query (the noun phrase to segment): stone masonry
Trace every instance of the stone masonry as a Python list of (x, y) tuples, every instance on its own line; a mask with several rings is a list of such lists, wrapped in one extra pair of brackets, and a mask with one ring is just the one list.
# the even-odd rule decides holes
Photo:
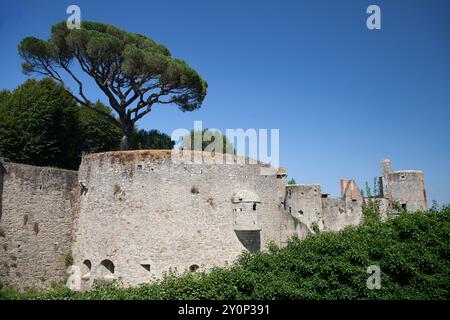
[[(320, 185), (286, 185), (287, 171), (282, 168), (274, 169), (265, 164), (246, 158), (232, 156), (232, 163), (216, 164), (211, 160), (224, 156), (203, 152), (189, 152), (190, 156), (199, 157), (203, 160), (196, 164), (181, 156), (176, 162), (171, 150), (109, 152), (84, 156), (78, 172), (1, 162), (0, 173), (0, 283), (22, 289), (29, 287), (48, 288), (52, 281), (64, 281), (67, 262), (73, 257), (73, 265), (80, 268), (81, 289), (88, 289), (95, 280), (119, 280), (125, 285), (133, 286), (159, 278), (167, 271), (192, 272), (233, 263), (243, 251), (263, 250), (270, 241), (282, 247), (293, 236), (303, 238), (318, 231), (337, 231), (352, 225), (358, 225), (363, 219), (362, 207), (365, 200), (354, 180), (341, 180), (341, 196), (333, 199), (321, 191)], [(427, 209), (423, 173), (419, 171), (406, 171), (392, 172), (386, 159), (383, 163), (383, 195), (379, 198), (388, 216), (391, 203), (398, 202), (409, 210)]]
[(0, 164), (0, 283), (20, 289), (32, 287), (39, 288), (47, 288), (54, 281), (62, 281), (65, 277), (65, 257), (71, 253), (72, 237), (73, 213), (71, 203), (75, 200), (71, 192), (77, 182), (77, 172), (57, 169), (37, 167), (6, 162)]

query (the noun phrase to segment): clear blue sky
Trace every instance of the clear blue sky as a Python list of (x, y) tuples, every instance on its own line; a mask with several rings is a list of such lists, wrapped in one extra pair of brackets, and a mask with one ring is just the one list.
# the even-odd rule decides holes
[[(354, 178), (362, 186), (379, 174), (379, 161), (385, 158), (392, 159), (394, 169), (424, 169), (429, 201), (450, 202), (450, 1), (372, 1), (264, 0), (190, 1), (43, 1), (3, 1), (0, 15), (1, 69), (0, 88), (13, 89), (27, 78), (21, 73), (17, 45), (24, 36), (49, 37), (51, 24), (67, 19), (66, 9), (69, 4), (80, 5), (83, 19), (110, 23), (126, 30), (144, 34), (167, 46), (175, 57), (184, 59), (209, 82), (209, 90), (202, 109), (191, 113), (181, 113), (176, 107), (164, 106), (158, 107), (138, 125), (146, 129), (155, 128), (170, 134), (175, 128), (192, 128), (194, 120), (202, 120), (205, 127), (226, 128), (280, 128), (280, 162), (299, 183), (321, 183), (323, 191), (338, 195), (340, 178)], [(369, 31), (366, 27), (366, 8), (371, 4), (379, 4), (382, 14), (382, 30)], [(87, 94), (93, 99), (101, 96), (92, 84)]]

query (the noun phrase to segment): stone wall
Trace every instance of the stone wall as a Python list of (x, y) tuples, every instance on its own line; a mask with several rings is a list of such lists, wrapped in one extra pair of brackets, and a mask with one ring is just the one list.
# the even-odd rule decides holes
[(348, 226), (354, 226), (359, 224), (362, 220), (362, 210), (361, 203), (354, 202), (350, 203), (346, 203), (345, 199), (341, 198), (324, 198), (323, 201), (323, 213), (324, 231), (338, 231), (343, 229)]
[(301, 222), (306, 225), (309, 230), (312, 231), (312, 225), (316, 223), (320, 230), (324, 229), (323, 222), (322, 197), (320, 185), (306, 185), (301, 184), (297, 185), (288, 185), (286, 188), (286, 209)]
[[(201, 161), (193, 163), (186, 159), (174, 157), (170, 151), (151, 151), (110, 152), (84, 156), (79, 172), (0, 162), (0, 283), (22, 289), (29, 287), (48, 288), (51, 282), (65, 279), (65, 257), (72, 252), (75, 265), (81, 268), (82, 289), (89, 289), (94, 279), (119, 279), (126, 285), (136, 285), (161, 277), (164, 272), (206, 270), (212, 267), (232, 264), (244, 250), (253, 251), (265, 249), (270, 241), (282, 246), (294, 235), (302, 239), (315, 232), (315, 225), (322, 231), (339, 231), (346, 227), (361, 224), (363, 199), (360, 191), (354, 180), (341, 180), (341, 197), (330, 199), (328, 194), (322, 193), (320, 185), (285, 185), (287, 171), (282, 168), (274, 169), (267, 165), (246, 158), (230, 156), (233, 163), (213, 164), (221, 156), (203, 152), (184, 152)], [(411, 211), (427, 208), (423, 174), (419, 171), (392, 171), (390, 161), (385, 159), (382, 163), (383, 177), (383, 197), (370, 199), (381, 203), (383, 221), (387, 218), (393, 201), (397, 201)]]
[(362, 197), (358, 187), (353, 180), (341, 180), (341, 198), (329, 198), (327, 193), (321, 193), (321, 186), (316, 184), (310, 185), (299, 184), (297, 185), (288, 185), (286, 188), (286, 209), (296, 218), (305, 225), (309, 232), (313, 234), (314, 224), (321, 231), (338, 231), (348, 226), (360, 224), (362, 217)]
[[(261, 169), (267, 169), (266, 165), (245, 163), (237, 164), (195, 164), (184, 162), (179, 163), (172, 161), (170, 151), (129, 151), (88, 155), (83, 158), (78, 177), (86, 187), (86, 192), (81, 196), (79, 212), (76, 218), (73, 251), (76, 265), (83, 267), (84, 288), (95, 278), (107, 277), (122, 280), (125, 285), (136, 285), (161, 276), (165, 271), (174, 270), (180, 272), (230, 264), (246, 249), (251, 251), (258, 247), (264, 248), (270, 240), (282, 245), (288, 233), (295, 233), (294, 222), (284, 211), (285, 183), (284, 176), (262, 174)], [(289, 221), (289, 225), (284, 225), (284, 221)]]
[(427, 208), (426, 196), (425, 192), (423, 172), (410, 170), (408, 171), (398, 171), (388, 174), (388, 185), (392, 196), (392, 200), (396, 202), (405, 209), (412, 212), (423, 210)]
[(49, 168), (45, 168), (4, 162), (0, 163), (0, 226), (2, 234), (0, 234), (0, 283), (20, 289), (31, 287), (40, 288), (48, 288), (52, 281), (62, 281), (65, 276), (64, 256), (70, 252), (72, 223), (71, 192), (77, 183), (77, 172)]
[(408, 170), (392, 171), (391, 162), (387, 159), (381, 162), (383, 175), (382, 179), (384, 197), (390, 201), (388, 202), (395, 202), (400, 205), (404, 209), (413, 212), (428, 209), (423, 171), (417, 170)]

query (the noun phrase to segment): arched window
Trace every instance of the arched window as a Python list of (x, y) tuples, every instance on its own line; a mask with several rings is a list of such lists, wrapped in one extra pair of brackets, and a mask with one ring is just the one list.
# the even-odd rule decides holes
[(190, 272), (196, 272), (199, 268), (199, 266), (195, 264), (194, 264), (190, 266), (189, 269)]
[(99, 275), (100, 277), (105, 279), (112, 278), (114, 277), (115, 267), (112, 261), (107, 259), (106, 259), (102, 261), (100, 265)]
[(90, 260), (86, 259), (87, 260), (84, 260), (81, 267), (82, 277), (89, 277), (91, 271), (92, 265)]
[(92, 266), (91, 261), (87, 259), (88, 260), (84, 260), (83, 265), (87, 267), (90, 272)]

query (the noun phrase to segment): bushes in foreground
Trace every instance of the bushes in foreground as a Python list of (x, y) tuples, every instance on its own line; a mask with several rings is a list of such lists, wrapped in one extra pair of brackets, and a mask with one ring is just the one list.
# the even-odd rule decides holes
[[(353, 228), (349, 228), (337, 233), (322, 233), (304, 240), (292, 239), (284, 249), (271, 245), (268, 252), (244, 253), (233, 266), (213, 269), (210, 273), (189, 273), (178, 275), (169, 274), (162, 280), (135, 288), (123, 288), (117, 283), (98, 285), (88, 292), (76, 293), (63, 287), (43, 293), (34, 291), (21, 294), (7, 290), (3, 291), (0, 296), (5, 299), (450, 299), (450, 205), (438, 211), (434, 210), (424, 213), (405, 213), (384, 223), (372, 223)], [(367, 268), (371, 265), (379, 266), (381, 270), (381, 289), (369, 290), (367, 286), (368, 273)]]

